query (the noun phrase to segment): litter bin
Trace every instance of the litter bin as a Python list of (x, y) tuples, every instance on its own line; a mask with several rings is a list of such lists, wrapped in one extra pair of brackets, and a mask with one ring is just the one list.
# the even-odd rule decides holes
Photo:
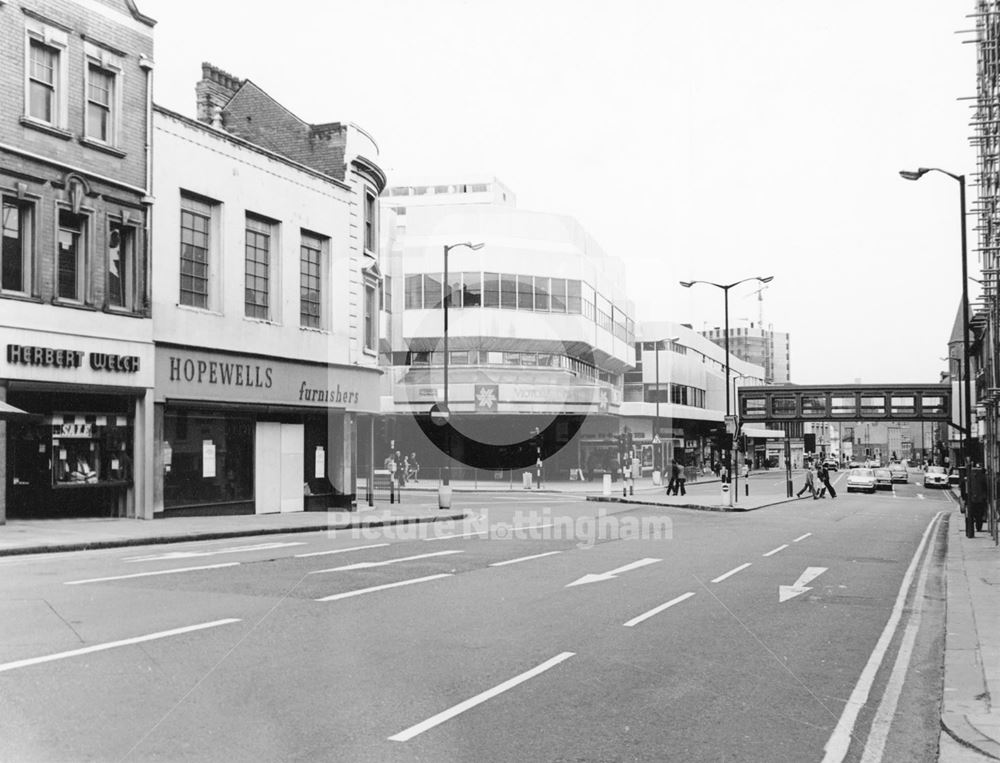
[(531, 489), (532, 480), (532, 476), (530, 472), (522, 472), (522, 485), (524, 489)]
[(654, 470), (652, 474), (652, 481), (654, 486), (660, 486), (662, 483), (662, 476), (660, 470)]

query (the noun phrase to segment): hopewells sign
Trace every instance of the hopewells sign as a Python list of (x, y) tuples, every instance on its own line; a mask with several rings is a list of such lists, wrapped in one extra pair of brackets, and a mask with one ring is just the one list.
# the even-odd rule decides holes
[(238, 403), (336, 408), (355, 411), (374, 412), (378, 410), (378, 371), (374, 369), (298, 363), (286, 360), (166, 347), (156, 348), (156, 373), (155, 396), (157, 400), (210, 400)]

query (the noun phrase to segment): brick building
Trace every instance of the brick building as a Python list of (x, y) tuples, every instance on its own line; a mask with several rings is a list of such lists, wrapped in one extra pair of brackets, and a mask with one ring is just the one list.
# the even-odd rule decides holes
[(153, 352), (148, 273), (151, 89), (154, 20), (143, 15), (131, 0), (12, 0), (0, 4), (0, 193), (2, 197), (2, 276), (0, 280), (0, 321), (4, 344), (0, 365), (0, 517), (65, 515), (144, 516), (151, 509), (151, 455)]

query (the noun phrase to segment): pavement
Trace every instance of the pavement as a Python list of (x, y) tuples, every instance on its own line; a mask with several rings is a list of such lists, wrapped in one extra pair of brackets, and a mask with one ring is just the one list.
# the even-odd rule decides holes
[(977, 533), (974, 538), (965, 538), (964, 518), (956, 511), (952, 517), (946, 560), (947, 603), (943, 700), (941, 718), (942, 731), (939, 760), (954, 763), (1000, 759), (1000, 550), (986, 532)]

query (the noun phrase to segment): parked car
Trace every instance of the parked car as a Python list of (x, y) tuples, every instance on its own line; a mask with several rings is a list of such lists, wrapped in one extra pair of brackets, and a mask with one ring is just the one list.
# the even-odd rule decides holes
[(880, 468), (875, 470), (874, 469), (875, 483), (875, 488), (892, 490), (893, 480), (890, 469)]
[(948, 474), (948, 479), (949, 485), (954, 486), (958, 486), (960, 483), (960, 471), (956, 468), (951, 468)]
[(851, 459), (848, 465), (851, 469), (864, 467), (862, 463), (855, 459)]
[(836, 471), (838, 470), (840, 465), (838, 460), (834, 458), (828, 458), (823, 461), (823, 465), (829, 469)]
[(908, 472), (905, 466), (898, 462), (896, 462), (889, 465), (888, 470), (890, 470), (892, 482), (897, 482), (908, 483)]
[(848, 474), (846, 484), (847, 493), (857, 490), (874, 493), (876, 489), (876, 485), (875, 472), (869, 468), (854, 468)]
[(948, 476), (943, 466), (930, 466), (925, 474), (923, 482), (924, 488), (935, 487), (945, 488), (949, 486)]

